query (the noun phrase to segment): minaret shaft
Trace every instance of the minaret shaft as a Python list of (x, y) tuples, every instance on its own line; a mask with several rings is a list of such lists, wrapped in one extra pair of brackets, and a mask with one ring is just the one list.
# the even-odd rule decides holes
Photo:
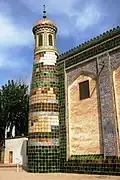
[[(35, 39), (35, 46), (34, 59), (32, 79), (30, 96), (29, 105), (29, 129), (28, 152), (28, 168), (30, 172), (59, 172), (59, 119), (58, 96), (58, 83), (56, 65), (56, 61), (58, 54), (58, 52), (55, 46), (56, 44), (56, 36), (57, 28), (52, 21), (44, 19), (40, 21), (34, 26), (33, 31)], [(45, 8), (43, 13), (46, 13)]]

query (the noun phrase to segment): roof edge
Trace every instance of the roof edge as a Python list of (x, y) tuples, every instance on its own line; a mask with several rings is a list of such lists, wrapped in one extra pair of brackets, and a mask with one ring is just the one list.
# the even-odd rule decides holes
[(91, 40), (86, 41), (83, 43), (73, 48), (68, 51), (65, 52), (59, 55), (59, 57), (57, 61), (58, 62), (64, 59), (65, 58), (70, 56), (73, 55), (78, 52), (82, 52), (82, 51), (87, 49), (104, 41), (110, 38), (111, 38), (116, 35), (120, 33), (120, 26), (116, 26), (118, 27), (111, 29), (107, 31), (102, 34), (100, 34), (100, 35), (90, 39)]

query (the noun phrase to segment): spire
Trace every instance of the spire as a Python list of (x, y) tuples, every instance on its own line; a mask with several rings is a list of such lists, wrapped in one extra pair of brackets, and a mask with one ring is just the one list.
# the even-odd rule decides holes
[(45, 20), (46, 16), (46, 12), (45, 5), (43, 5), (44, 8), (43, 13), (43, 17)]

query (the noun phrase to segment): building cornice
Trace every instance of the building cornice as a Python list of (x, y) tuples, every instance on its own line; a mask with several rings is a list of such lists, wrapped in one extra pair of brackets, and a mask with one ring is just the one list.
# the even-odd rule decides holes
[[(91, 49), (91, 50), (94, 49), (95, 46), (97, 46), (99, 50), (99, 46), (102, 44), (103, 46), (106, 42), (107, 41), (111, 40), (109, 39), (114, 39), (114, 37), (117, 37), (115, 36), (120, 35), (120, 28), (118, 25), (116, 28), (110, 29), (110, 30), (105, 32), (102, 34), (99, 35), (101, 36), (98, 36), (84, 43), (83, 43), (80, 45), (72, 49), (71, 49), (63, 54), (60, 55), (57, 61), (57, 63), (58, 63), (66, 59), (67, 59), (72, 56), (77, 55), (77, 53), (82, 53), (83, 51), (87, 51)], [(104, 50), (103, 51), (104, 53)]]

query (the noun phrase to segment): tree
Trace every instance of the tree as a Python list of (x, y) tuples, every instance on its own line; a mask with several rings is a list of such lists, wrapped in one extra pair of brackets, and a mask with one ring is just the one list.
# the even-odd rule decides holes
[[(28, 108), (29, 104), (28, 87), (26, 84), (19, 81), (14, 82), (13, 80), (8, 80), (8, 84), (6, 84), (3, 86), (2, 87), (0, 97), (0, 109), (1, 107), (0, 116), (0, 134), (1, 134), (3, 130), (5, 132), (5, 128), (10, 128), (9, 132), (9, 136), (12, 137), (12, 130), (15, 125), (15, 134), (16, 136), (27, 135), (28, 129)], [(5, 137), (5, 133), (4, 134)]]
[(2, 107), (2, 102), (1, 89), (0, 90), (0, 150), (2, 146), (3, 148), (5, 134), (5, 123), (3, 118)]

